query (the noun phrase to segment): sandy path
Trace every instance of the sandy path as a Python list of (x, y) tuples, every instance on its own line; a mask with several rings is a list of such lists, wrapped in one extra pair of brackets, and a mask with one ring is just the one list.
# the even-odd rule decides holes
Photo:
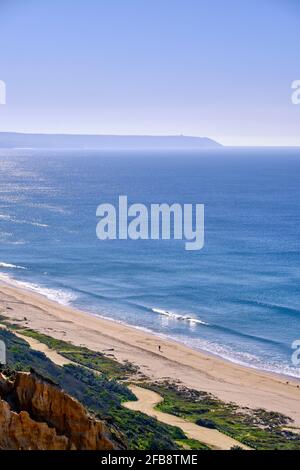
[[(210, 393), (227, 402), (232, 402), (252, 408), (263, 408), (270, 411), (276, 411), (284, 414), (295, 420), (295, 425), (300, 427), (300, 394), (299, 381), (266, 373), (227, 362), (219, 358), (190, 349), (183, 345), (128, 326), (91, 315), (53, 302), (37, 294), (1, 283), (0, 288), (0, 308), (4, 316), (22, 327), (28, 327), (58, 339), (68, 341), (76, 345), (82, 345), (96, 351), (103, 352), (110, 351), (120, 363), (127, 360), (137, 365), (143, 373), (151, 380), (169, 379), (174, 380), (180, 380), (185, 386)], [(158, 351), (158, 345), (161, 345), (161, 352)], [(202, 333), (205, 335), (205, 326)]]
[(158, 393), (133, 385), (129, 387), (138, 399), (138, 401), (132, 401), (124, 403), (122, 405), (131, 410), (142, 412), (166, 424), (180, 428), (185, 434), (189, 438), (197, 440), (205, 444), (214, 449), (223, 450), (227, 450), (237, 445), (245, 449), (250, 450), (250, 448), (227, 436), (216, 430), (203, 427), (195, 424), (173, 415), (165, 413), (155, 409), (156, 405), (163, 401), (163, 399)]
[(51, 361), (57, 365), (62, 367), (69, 364), (79, 365), (74, 362), (66, 358), (58, 353), (54, 350), (49, 348), (46, 344), (42, 343), (35, 339), (31, 337), (24, 335), (21, 334), (15, 331), (13, 331), (14, 334), (29, 344), (31, 348), (37, 351), (44, 353)]
[[(123, 406), (129, 409), (142, 412), (150, 416), (155, 417), (160, 421), (167, 424), (181, 428), (187, 437), (197, 440), (206, 444), (212, 448), (226, 450), (230, 449), (233, 445), (239, 445), (245, 449), (249, 449), (242, 444), (216, 430), (211, 430), (194, 424), (172, 415), (161, 412), (154, 409), (157, 404), (164, 400), (158, 393), (136, 386), (128, 386), (139, 400), (124, 403)], [(14, 331), (14, 334), (28, 343), (32, 349), (42, 352), (54, 363), (61, 367), (68, 364), (72, 364), (79, 365), (74, 362), (69, 360), (39, 341), (30, 337)]]
[(13, 331), (14, 334), (28, 343), (32, 349), (41, 352), (45, 354), (47, 358), (57, 365), (62, 367), (66, 365), (71, 364), (82, 367), (92, 372), (97, 375), (101, 375), (101, 373), (96, 370), (75, 362), (68, 359), (63, 356), (56, 351), (50, 348), (45, 344), (33, 338), (26, 335), (21, 335), (23, 334)]

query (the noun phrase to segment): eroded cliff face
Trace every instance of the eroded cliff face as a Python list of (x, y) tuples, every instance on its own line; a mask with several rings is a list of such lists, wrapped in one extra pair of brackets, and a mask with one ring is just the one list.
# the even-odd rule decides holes
[(0, 449), (65, 450), (102, 450), (121, 449), (125, 448), (122, 438), (115, 430), (110, 429), (108, 425), (103, 421), (93, 418), (79, 402), (39, 376), (34, 373), (20, 373), (16, 375), (14, 381), (10, 381), (0, 374)]

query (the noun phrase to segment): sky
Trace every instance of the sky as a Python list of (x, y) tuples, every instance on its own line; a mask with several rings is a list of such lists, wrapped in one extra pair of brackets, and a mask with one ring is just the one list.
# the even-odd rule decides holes
[(0, 105), (0, 131), (51, 133), (183, 135), (207, 136), (227, 145), (239, 146), (243, 145), (300, 145), (300, 105), (292, 104), (292, 82), (300, 79), (300, 0), (42, 0), (0, 0), (0, 79), (6, 83), (6, 105)]

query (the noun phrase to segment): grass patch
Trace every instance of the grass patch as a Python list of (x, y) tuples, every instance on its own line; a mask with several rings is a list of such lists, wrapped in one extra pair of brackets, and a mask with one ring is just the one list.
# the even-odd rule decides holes
[(184, 440), (177, 440), (177, 443), (183, 448), (181, 449), (192, 450), (210, 450), (210, 448), (206, 445), (194, 439), (190, 439), (188, 438)]
[(42, 343), (46, 344), (49, 348), (54, 350), (65, 358), (82, 366), (97, 371), (111, 379), (119, 380), (127, 378), (130, 375), (137, 372), (137, 368), (129, 362), (122, 364), (100, 352), (92, 351), (85, 347), (76, 346), (66, 341), (56, 339), (49, 336), (30, 329), (19, 329), (22, 335), (30, 337), (35, 339)]
[[(182, 448), (183, 442), (187, 441), (186, 437), (180, 429), (163, 424), (152, 418), (139, 412), (134, 412), (123, 407), (122, 402), (136, 399), (134, 395), (125, 385), (107, 377), (107, 375), (96, 375), (91, 371), (78, 365), (69, 365), (60, 367), (51, 362), (43, 353), (31, 349), (28, 343), (7, 330), (0, 330), (0, 340), (5, 342), (7, 349), (7, 366), (2, 366), (6, 375), (13, 375), (15, 371), (28, 371), (33, 368), (39, 374), (57, 384), (69, 394), (80, 401), (86, 408), (96, 416), (107, 421), (113, 430), (115, 426), (123, 433), (129, 449), (154, 450), (176, 450)], [(75, 347), (61, 340), (58, 344), (55, 339), (53, 344), (61, 347), (66, 351)], [(41, 335), (31, 337), (37, 338)], [(44, 335), (44, 339), (49, 338)], [(33, 335), (34, 331), (29, 333)]]
[(256, 410), (242, 409), (233, 404), (227, 404), (207, 393), (176, 386), (168, 383), (163, 384), (147, 384), (143, 385), (160, 394), (165, 399), (156, 407), (161, 411), (175, 415), (205, 427), (216, 429), (223, 433), (228, 435), (240, 442), (253, 448), (259, 450), (300, 450), (300, 435), (281, 429), (290, 422), (290, 419), (279, 413), (271, 412), (259, 409)]
[[(87, 348), (77, 346), (62, 340), (58, 340), (30, 329), (20, 328), (16, 323), (13, 327), (25, 336), (29, 336), (43, 343), (79, 366), (69, 365), (62, 368), (55, 365), (42, 353), (32, 350), (27, 343), (6, 330), (0, 330), (0, 339), (4, 339), (8, 347), (8, 361), (10, 370), (28, 370), (32, 367), (39, 373), (55, 382), (86, 406), (89, 410), (117, 426), (126, 437), (129, 449), (163, 450), (185, 448), (206, 450), (208, 446), (187, 438), (181, 430), (161, 423), (156, 420), (141, 413), (122, 408), (122, 402), (136, 399), (131, 391), (118, 381), (132, 376), (138, 370), (131, 364), (120, 364), (114, 359), (106, 356), (102, 353), (92, 351)], [(145, 382), (143, 386), (159, 393), (165, 400), (156, 407), (161, 411), (175, 415), (202, 426), (218, 430), (244, 444), (258, 450), (300, 450), (300, 435), (283, 428), (290, 427), (291, 420), (281, 414), (260, 409), (252, 410), (221, 401), (207, 393), (188, 389), (165, 382), (150, 384)], [(0, 316), (1, 322), (12, 328), (5, 318)], [(101, 373), (98, 377), (88, 368)]]

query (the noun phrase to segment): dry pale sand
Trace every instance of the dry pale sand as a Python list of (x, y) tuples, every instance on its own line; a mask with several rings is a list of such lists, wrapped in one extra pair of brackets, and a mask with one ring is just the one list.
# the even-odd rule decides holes
[(230, 437), (214, 429), (209, 429), (185, 420), (177, 416), (165, 413), (155, 409), (155, 406), (164, 400), (160, 395), (150, 390), (136, 386), (131, 386), (129, 387), (139, 400), (123, 403), (123, 406), (129, 409), (142, 412), (159, 420), (160, 422), (181, 428), (188, 438), (197, 440), (216, 450), (229, 450), (236, 445), (246, 450), (250, 450), (251, 449)]
[[(294, 419), (296, 426), (300, 426), (300, 393), (299, 382), (289, 379), (233, 364), (212, 356), (188, 348), (171, 340), (166, 340), (140, 330), (84, 313), (71, 308), (62, 306), (34, 293), (16, 288), (1, 282), (0, 287), (0, 313), (4, 315), (20, 325), (29, 327), (56, 338), (72, 342), (77, 345), (84, 345), (91, 349), (114, 355), (117, 360), (122, 361), (128, 360), (140, 367), (142, 373), (153, 379), (161, 379), (168, 378), (181, 381), (186, 386), (200, 390), (210, 392), (223, 400), (252, 408), (262, 408), (272, 411), (278, 411)], [(162, 346), (162, 352), (158, 352), (158, 345)]]

